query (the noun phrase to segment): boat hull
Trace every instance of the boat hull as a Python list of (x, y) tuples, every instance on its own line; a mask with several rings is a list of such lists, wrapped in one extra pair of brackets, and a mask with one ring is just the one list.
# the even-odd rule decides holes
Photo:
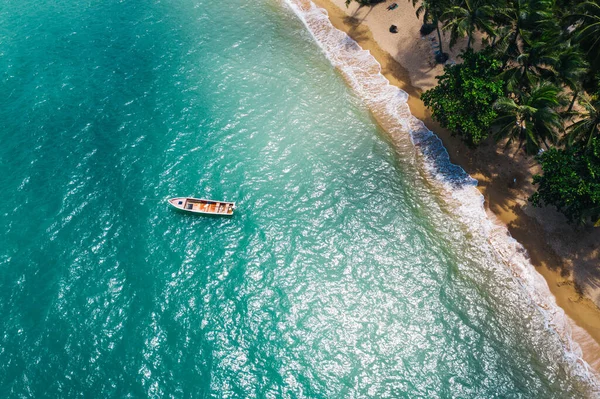
[(176, 197), (168, 200), (169, 204), (176, 209), (188, 213), (203, 215), (224, 216), (232, 216), (235, 208), (235, 202), (210, 200), (190, 197)]

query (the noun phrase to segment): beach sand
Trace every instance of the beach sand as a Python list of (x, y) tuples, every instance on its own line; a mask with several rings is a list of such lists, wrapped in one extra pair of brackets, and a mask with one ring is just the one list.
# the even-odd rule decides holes
[[(486, 208), (492, 219), (505, 224), (512, 236), (526, 248), (533, 264), (546, 281), (557, 302), (570, 319), (573, 337), (581, 347), (584, 359), (599, 373), (600, 371), (600, 252), (597, 247), (600, 240), (600, 228), (576, 228), (567, 224), (565, 218), (552, 208), (534, 208), (526, 199), (536, 190), (531, 182), (533, 174), (539, 173), (539, 167), (532, 157), (527, 157), (513, 146), (506, 148), (502, 143), (486, 142), (476, 149), (471, 149), (432, 120), (430, 114), (420, 99), (420, 94), (437, 83), (436, 76), (443, 74), (443, 67), (435, 63), (433, 46), (437, 40), (436, 32), (422, 39), (419, 32), (422, 22), (416, 16), (411, 1), (397, 1), (398, 8), (388, 11), (391, 0), (371, 7), (359, 7), (355, 2), (346, 8), (344, 0), (312, 0), (320, 7), (326, 9), (333, 25), (348, 34), (375, 57), (381, 65), (383, 74), (390, 82), (408, 93), (411, 112), (440, 137), (448, 151), (452, 162), (459, 165), (480, 182), (478, 188), (484, 196)], [(450, 54), (450, 62), (456, 62), (458, 53), (466, 46), (466, 41), (459, 41), (453, 50), (448, 50), (448, 39), (444, 37), (443, 49)], [(392, 24), (398, 26), (398, 33), (392, 34), (388, 30)]]

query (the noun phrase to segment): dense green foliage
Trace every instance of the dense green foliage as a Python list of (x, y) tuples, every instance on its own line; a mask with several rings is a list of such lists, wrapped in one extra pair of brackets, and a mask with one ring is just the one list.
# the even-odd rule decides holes
[(562, 149), (553, 148), (543, 153), (537, 157), (542, 167), (544, 174), (534, 176), (534, 183), (539, 184), (538, 191), (529, 199), (535, 206), (548, 205), (554, 205), (572, 221), (583, 221), (591, 220), (597, 224), (600, 222), (600, 139), (594, 138), (588, 147), (584, 149), (573, 147)]
[(571, 18), (575, 27), (575, 37), (584, 49), (590, 61), (597, 71), (600, 66), (600, 40), (597, 39), (600, 38), (600, 4), (596, 1), (584, 1), (576, 7), (577, 12)]
[(591, 101), (583, 101), (581, 105), (585, 111), (579, 115), (580, 119), (568, 127), (569, 134), (567, 136), (568, 144), (572, 146), (574, 142), (580, 142), (585, 143), (586, 146), (590, 146), (594, 137), (600, 137), (600, 99), (596, 98)]
[[(537, 158), (543, 167), (544, 175), (535, 177), (540, 189), (531, 199), (536, 204), (554, 204), (572, 220), (598, 217), (598, 187), (600, 183), (598, 168), (598, 142), (600, 137), (600, 3), (596, 0), (425, 0), (421, 2), (410, 0), (417, 7), (417, 15), (424, 15), (424, 21), (450, 33), (450, 47), (454, 46), (462, 36), (467, 38), (462, 64), (445, 67), (443, 75), (438, 77), (438, 86), (424, 93), (422, 98), (436, 120), (471, 145), (477, 145), (491, 135), (497, 140), (517, 141), (527, 154), (536, 154), (542, 149), (548, 150)], [(482, 50), (478, 53), (470, 52), (476, 37), (482, 37)]]
[(451, 32), (451, 37), (450, 46), (453, 47), (459, 37), (468, 36), (467, 49), (471, 49), (471, 42), (475, 31), (478, 30), (491, 35), (495, 35), (491, 22), (494, 10), (490, 2), (483, 0), (463, 0), (465, 1), (456, 2), (450, 6), (446, 12), (442, 15), (442, 19), (447, 21), (445, 28)]
[(549, 83), (542, 83), (531, 89), (531, 92), (521, 92), (516, 100), (508, 97), (504, 97), (497, 100), (494, 107), (499, 112), (499, 116), (495, 119), (494, 123), (498, 128), (496, 135), (499, 138), (507, 136), (509, 144), (512, 140), (519, 140), (519, 148), (525, 144), (526, 153), (533, 154), (538, 152), (542, 143), (549, 149), (549, 143), (557, 143), (557, 133), (561, 126), (561, 120), (556, 108), (560, 105), (558, 96), (559, 88)]
[(430, 107), (434, 119), (440, 122), (442, 126), (459, 135), (470, 144), (477, 145), (487, 137), (491, 123), (498, 115), (492, 106), (498, 97), (503, 94), (502, 82), (492, 78), (500, 72), (501, 63), (481, 52), (475, 53), (471, 50), (467, 50), (462, 55), (464, 62), (460, 64), (444, 66), (445, 74), (439, 77), (439, 84), (422, 95), (422, 99), (426, 106)]

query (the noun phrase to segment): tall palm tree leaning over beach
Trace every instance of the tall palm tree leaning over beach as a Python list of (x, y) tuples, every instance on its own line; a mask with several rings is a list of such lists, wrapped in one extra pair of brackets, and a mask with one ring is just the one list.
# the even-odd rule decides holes
[(517, 95), (518, 103), (512, 98), (505, 97), (498, 99), (494, 107), (500, 114), (493, 123), (498, 129), (495, 135), (497, 139), (508, 136), (508, 144), (515, 140), (519, 140), (519, 149), (525, 144), (525, 149), (528, 154), (534, 154), (538, 152), (542, 143), (549, 149), (549, 143), (556, 143), (558, 132), (562, 126), (559, 114), (556, 109), (561, 103), (558, 96), (560, 89), (550, 83), (538, 84), (530, 93), (524, 92)]
[(444, 29), (450, 30), (451, 36), (450, 47), (452, 48), (460, 37), (468, 36), (467, 49), (471, 49), (471, 44), (474, 31), (478, 30), (487, 34), (491, 37), (496, 34), (492, 24), (492, 20), (494, 13), (493, 7), (488, 4), (483, 0), (465, 0), (461, 4), (450, 7), (440, 18), (445, 21)]

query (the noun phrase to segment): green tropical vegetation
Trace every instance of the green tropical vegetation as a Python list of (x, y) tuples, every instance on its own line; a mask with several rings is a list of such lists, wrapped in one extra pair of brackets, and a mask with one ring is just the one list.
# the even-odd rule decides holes
[[(450, 33), (450, 48), (457, 45), (459, 39), (467, 38), (460, 57), (462, 62), (445, 66), (443, 75), (437, 77), (439, 84), (421, 95), (425, 105), (431, 110), (433, 118), (472, 147), (491, 139), (508, 144), (517, 143), (524, 156), (535, 156), (544, 174), (533, 177), (538, 191), (529, 200), (536, 206), (553, 205), (572, 222), (600, 224), (600, 2), (587, 0), (423, 0), (410, 0), (416, 8), (417, 15), (423, 17), (424, 23), (438, 30), (438, 39), (441, 43), (440, 31)], [(437, 62), (444, 62), (447, 57), (436, 57)]]
[(495, 31), (492, 25), (492, 17), (494, 14), (494, 8), (485, 0), (465, 0), (458, 2), (449, 2), (447, 11), (441, 17), (442, 21), (445, 21), (444, 28), (450, 31), (451, 35), (450, 46), (453, 47), (459, 37), (467, 36), (467, 49), (471, 49), (471, 44), (475, 30), (486, 33), (489, 37), (495, 35)]
[(502, 82), (494, 78), (501, 70), (501, 62), (491, 57), (484, 52), (475, 52), (470, 49), (462, 53), (463, 63), (445, 66), (445, 74), (438, 78), (438, 85), (422, 95), (422, 101), (430, 108), (434, 118), (455, 134), (459, 135), (470, 145), (477, 145), (487, 138), (492, 122), (499, 116), (493, 106), (497, 99), (504, 94)]
[(536, 154), (543, 143), (546, 149), (550, 148), (549, 143), (554, 144), (558, 141), (558, 133), (562, 126), (560, 116), (557, 111), (560, 101), (558, 96), (559, 88), (549, 83), (543, 82), (538, 84), (529, 91), (523, 91), (514, 96), (499, 98), (493, 106), (500, 113), (493, 123), (498, 127), (494, 133), (497, 138), (508, 137), (508, 145), (515, 139), (519, 141), (519, 148), (525, 144), (525, 149), (528, 154)]
[(538, 190), (530, 199), (534, 205), (549, 204), (554, 205), (572, 221), (584, 222), (591, 219), (596, 225), (600, 225), (600, 138), (593, 138), (587, 148), (570, 147), (562, 149), (553, 148), (542, 153), (537, 157), (542, 166), (543, 175), (534, 175), (534, 183), (538, 184)]
[(600, 136), (600, 102), (598, 97), (591, 101), (582, 100), (583, 111), (579, 113), (579, 120), (567, 127), (569, 133), (566, 137), (569, 146), (573, 146), (576, 143), (585, 143), (586, 146), (590, 146), (594, 138)]

